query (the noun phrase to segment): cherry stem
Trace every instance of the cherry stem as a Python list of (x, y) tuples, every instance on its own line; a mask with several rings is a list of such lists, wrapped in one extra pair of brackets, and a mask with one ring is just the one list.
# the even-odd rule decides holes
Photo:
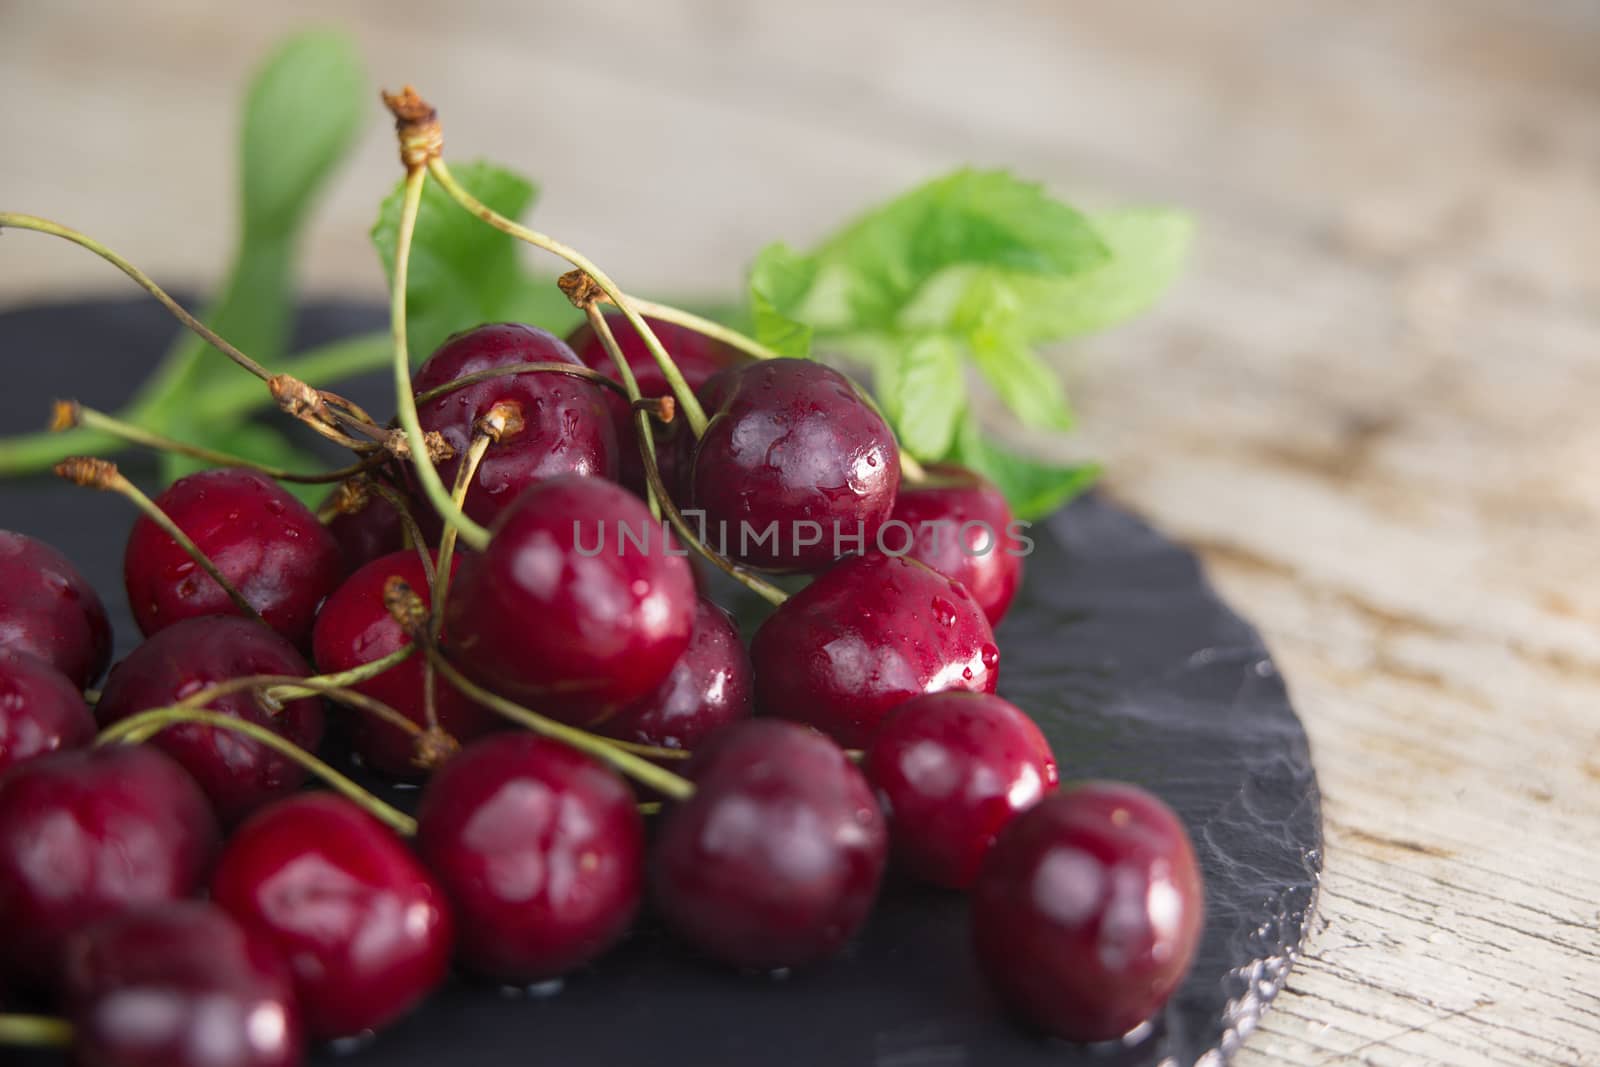
[(410, 503), (403, 494), (379, 480), (370, 478), (366, 488), (382, 497), (396, 512), (400, 519), (407, 538), (419, 554), (425, 577), (430, 588), (434, 586), (436, 570), (434, 559), (419, 525), (410, 512)]
[[(650, 762), (637, 752), (638, 746), (605, 738), (545, 717), (473, 683), (453, 667), (435, 646), (429, 646), (427, 653), (441, 675), (468, 697), (538, 734), (564, 743), (609, 764), (622, 773), (674, 799), (682, 800), (691, 796), (695, 788), (690, 781)], [(649, 754), (658, 756), (679, 750), (651, 750)]]
[(925, 468), (908, 452), (903, 447), (898, 450), (902, 478), (913, 485), (921, 485), (929, 481), (929, 476)]
[(118, 493), (132, 502), (140, 511), (173, 539), (225, 592), (244, 616), (265, 623), (257, 611), (229, 581), (187, 534), (152, 500), (120, 472), (113, 462), (91, 457), (71, 457), (54, 466), (54, 471), (59, 477), (85, 487)]
[(759, 360), (784, 358), (781, 354), (739, 331), (683, 309), (630, 295), (628, 298), (642, 316), (680, 326), (735, 348)]
[(230, 715), (181, 705), (150, 709), (123, 720), (101, 732), (95, 742), (96, 747), (116, 743), (134, 744), (146, 742), (166, 729), (187, 724), (204, 725), (241, 734), (289, 758), (403, 836), (414, 836), (417, 826), (415, 820), (369, 792), (322, 760), (267, 728)]
[(456, 181), (442, 158), (436, 155), (427, 161), (428, 170), (452, 198), (462, 207), (497, 229), (560, 257), (587, 274), (618, 308), (637, 332), (656, 361), (683, 411), (692, 433), (697, 438), (703, 434), (707, 421), (704, 411), (672, 358), (633, 303), (609, 277), (582, 254), (549, 236), (527, 228), (500, 214), (481, 202)]
[(407, 333), (407, 295), (410, 253), (422, 192), (428, 173), (423, 166), (409, 166), (405, 179), (394, 263), (391, 308), (391, 326), (394, 344), (393, 367), (399, 423), (404, 430), (419, 481), (427, 497), (447, 526), (456, 527), (469, 546), (480, 551), (488, 545), (489, 532), (467, 516), (455, 505), (432, 463), (420, 423), (415, 395), (412, 390)]
[(657, 801), (650, 801), (646, 802), (641, 802), (636, 805), (637, 809), (641, 815), (652, 816), (660, 813), (663, 806), (661, 802)]
[[(442, 535), (437, 563), (431, 584), (433, 632), (436, 636), (442, 627), (445, 601), (448, 593), (457, 533), (456, 527), (447, 525)], [(466, 496), (479, 467), (494, 438), (483, 432), (474, 435), (466, 455), (458, 469), (452, 496), (453, 504), (463, 509)]]
[(222, 467), (251, 469), (279, 481), (308, 484), (323, 484), (343, 480), (370, 469), (382, 461), (382, 457), (371, 459), (337, 470), (313, 473), (297, 473), (264, 465), (251, 460), (207, 448), (178, 441), (123, 421), (103, 412), (83, 406), (75, 401), (57, 401), (51, 427), (52, 431), (59, 432), (81, 426), (107, 433), (123, 441), (161, 451), (185, 455)]
[[(642, 400), (642, 393), (629, 362), (623, 354), (604, 316), (593, 302), (588, 302), (584, 310), (592, 329), (598, 337), (622, 380), (624, 394), (632, 406)], [(641, 420), (636, 415), (634, 419), (637, 446), (653, 461), (655, 457), (654, 433), (647, 418)], [(647, 500), (654, 520), (659, 521), (662, 515), (660, 495), (654, 485), (647, 485)]]
[[(319, 695), (372, 714), (405, 733), (419, 737), (423, 732), (421, 727), (389, 705), (347, 686), (333, 684), (326, 679), (339, 677), (334, 675), (306, 678), (289, 675), (257, 675), (230, 679), (207, 687), (181, 700), (177, 706), (188, 707), (201, 707), (221, 697), (238, 691), (255, 690), (263, 701), (270, 702), (268, 712), (275, 715), (281, 711), (281, 702)], [(384, 659), (398, 661), (402, 657), (392, 654)], [(411, 652), (414, 648), (409, 645), (398, 651)]]
[(67, 1047), (73, 1042), (73, 1028), (66, 1020), (52, 1017), (20, 1014), (0, 1014), (0, 1045), (35, 1047)]
[(622, 385), (603, 373), (584, 367), (561, 363), (547, 362), (533, 362), (495, 367), (465, 375), (439, 385), (416, 396), (418, 405), (430, 402), (444, 395), (480, 382), (501, 377), (531, 373), (558, 373), (582, 379), (626, 395)]

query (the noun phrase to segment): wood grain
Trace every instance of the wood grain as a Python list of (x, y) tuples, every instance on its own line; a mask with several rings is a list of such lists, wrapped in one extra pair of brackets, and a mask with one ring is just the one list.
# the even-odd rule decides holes
[[(803, 242), (863, 203), (957, 162), (1012, 165), (1092, 204), (1127, 199), (1183, 203), (1199, 216), (1202, 237), (1189, 278), (1153, 318), (1061, 353), (1086, 427), (1079, 437), (1025, 441), (1039, 451), (1106, 457), (1112, 491), (1203, 552), (1226, 595), (1267, 633), (1304, 712), (1327, 796), (1329, 850), (1319, 926), (1286, 991), (1238, 1056), (1239, 1064), (1600, 1064), (1600, 409), (1600, 9), (1583, 0), (1233, 1), (1212, 4), (1011, 2), (739, 3), (734, 0), (445, 5), (416, 2), (342, 4), (333, 17), (356, 30), (379, 81), (416, 80), (445, 110), (451, 152), (505, 158), (544, 180), (542, 219), (640, 289), (726, 289), (758, 245), (776, 235)], [(228, 247), (232, 93), (240, 73), (275, 34), (325, 12), (309, 0), (231, 7), (193, 0), (131, 6), (0, 4), (0, 134), (7, 146), (0, 200), (87, 227), (166, 279), (212, 278)], [(378, 190), (394, 179), (392, 151), (375, 111), (372, 134), (333, 194), (307, 253), (313, 289), (375, 295), (381, 282), (363, 237)], [(70, 251), (7, 235), (0, 259), (0, 300), (10, 302), (110, 285), (104, 270)]]

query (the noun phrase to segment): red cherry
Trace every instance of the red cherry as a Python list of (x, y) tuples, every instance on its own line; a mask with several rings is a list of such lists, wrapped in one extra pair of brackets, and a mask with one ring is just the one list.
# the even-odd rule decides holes
[(890, 516), (900, 478), (898, 446), (889, 427), (848, 378), (827, 366), (807, 360), (775, 359), (740, 367), (718, 386), (726, 394), (694, 451), (689, 496), (694, 507), (704, 511), (711, 540), (720, 545), (725, 530), (728, 553), (753, 566), (781, 570), (817, 571), (842, 554), (874, 544), (881, 526)]
[[(489, 446), (467, 495), (464, 511), (478, 522), (489, 524), (528, 486), (562, 474), (615, 478), (618, 468), (619, 447), (602, 386), (563, 373), (526, 373), (493, 378), (454, 391), (419, 406), (419, 420), (424, 431), (441, 433), (457, 454), (437, 467), (446, 486), (450, 486), (474, 436), (473, 424), (497, 405), (514, 406), (523, 424)], [(582, 364), (562, 340), (541, 329), (519, 323), (482, 325), (453, 335), (418, 369), (412, 381), (418, 395), (464, 376), (500, 367), (530, 363)], [(423, 506), (420, 511), (436, 523), (430, 508)]]
[[(404, 528), (400, 514), (388, 500), (376, 493), (368, 492), (360, 500), (359, 507), (352, 511), (337, 511), (325, 527), (339, 545), (346, 572), (353, 572), (368, 563), (385, 555), (400, 551), (405, 547)], [(332, 493), (324, 503), (325, 507), (335, 498)]]
[[(229, 615), (185, 620), (155, 633), (112, 669), (95, 712), (101, 726), (109, 726), (148, 709), (172, 705), (205, 688), (227, 680), (255, 675), (311, 675), (307, 662), (282, 636), (251, 620)], [(176, 759), (199, 782), (224, 825), (232, 825), (267, 802), (292, 792), (305, 780), (306, 772), (298, 763), (241, 734), (197, 722), (167, 728), (150, 742)], [(253, 692), (241, 691), (207, 702), (208, 709), (267, 728), (310, 752), (320, 745), (324, 724), (321, 700), (310, 698), (269, 706)]]
[(703, 597), (698, 602), (690, 644), (655, 691), (620, 710), (599, 727), (608, 736), (660, 747), (692, 750), (713, 731), (750, 716), (752, 707), (752, 670), (749, 657), (729, 614)]
[(870, 555), (843, 560), (777, 609), (760, 627), (752, 645), (758, 707), (762, 712), (811, 724), (848, 747), (864, 747), (890, 709), (916, 695), (947, 690), (994, 691), (998, 679), (999, 651), (986, 617), (964, 587), (911, 559)]
[(74, 1028), (74, 1057), (80, 1067), (298, 1067), (303, 1058), (303, 1031), (288, 969), (274, 948), (259, 936), (249, 934), (216, 906), (198, 902), (173, 902), (99, 922), (72, 940), (66, 966), (66, 998)]
[(1204, 906), (1201, 877), (1189, 839), (1177, 816), (1154, 795), (1127, 783), (1090, 782), (1049, 797), (1010, 823), (985, 859), (972, 895), (973, 932), (980, 964), (1011, 1008), (1033, 1024), (1053, 1034), (1077, 1041), (1110, 1040), (1130, 1031), (1158, 1011), (1180, 983), (1191, 962), (1200, 936)]
[[(742, 352), (690, 329), (647, 317), (646, 321), (671, 357), (691, 390), (697, 390), (717, 371), (745, 362)], [(620, 311), (613, 309), (603, 314), (633, 374), (643, 397), (671, 395), (671, 388), (645, 343)], [(615, 428), (621, 456), (619, 482), (641, 495), (645, 493), (645, 474), (636, 441), (636, 430), (629, 403), (614, 391), (606, 390), (606, 400)], [(621, 383), (621, 376), (592, 327), (585, 321), (566, 340), (583, 364)], [(667, 450), (664, 442), (683, 436), (681, 419), (657, 429), (659, 463)]]
[(49, 663), (20, 649), (0, 647), (0, 773), (21, 762), (51, 752), (85, 746), (93, 740), (96, 731), (93, 717), (74, 683)]
[[(245, 469), (213, 469), (182, 477), (154, 501), (185, 532), (269, 626), (298, 646), (308, 637), (318, 603), (336, 586), (343, 569), (338, 544), (307, 508), (264, 474)], [(130, 608), (143, 634), (149, 635), (188, 618), (238, 613), (229, 596), (157, 525), (142, 514), (135, 522), (124, 556), (124, 576)]]
[(446, 976), (454, 928), (440, 887), (392, 832), (351, 802), (328, 793), (306, 793), (281, 801), (257, 813), (238, 830), (224, 851), (211, 882), (211, 898), (246, 928), (264, 935), (280, 951), (290, 968), (310, 1036), (320, 1041), (350, 1036), (394, 1022), (427, 996)]
[(1024, 544), (1011, 533), (1013, 518), (1005, 498), (991, 481), (968, 469), (946, 463), (927, 466), (928, 481), (900, 485), (892, 517), (907, 526), (884, 531), (883, 539), (892, 552), (909, 545), (909, 556), (964, 585), (983, 610), (992, 625), (997, 625), (1009, 606), (1021, 581)]
[(892, 848), (899, 864), (915, 876), (948, 888), (969, 889), (976, 877), (982, 860), (997, 835), (1010, 821), (1056, 788), (1059, 772), (1048, 742), (1031, 719), (1009, 702), (991, 694), (951, 691), (914, 697), (898, 706), (886, 719), (865, 754), (863, 770), (874, 787), (890, 823)]
[(444, 886), (456, 911), (459, 959), (469, 970), (500, 981), (522, 984), (555, 978), (599, 956), (624, 934), (637, 911), (644, 883), (644, 828), (630, 786), (611, 769), (565, 745), (519, 731), (487, 738), (467, 747), (437, 773), (426, 788), (418, 814), (420, 854)]
[[(378, 660), (410, 644), (409, 638), (384, 605), (384, 586), (390, 577), (401, 577), (427, 605), (431, 604), (430, 591), (418, 552), (409, 549), (380, 558), (359, 569), (330, 596), (319, 613), (313, 635), (314, 656), (322, 672), (341, 672)], [(394, 777), (417, 778), (424, 774), (415, 763), (416, 739), (410, 734), (358, 709), (349, 712), (353, 746), (365, 764)], [(353, 688), (392, 707), (420, 726), (428, 725), (424, 699), (425, 658), (415, 653), (405, 661)], [(435, 677), (435, 709), (439, 727), (463, 744), (500, 726), (504, 720)], [(452, 556), (452, 578), (457, 571), (461, 556)]]
[(601, 479), (568, 477), (543, 482), (525, 491), (496, 524), (488, 548), (464, 561), (451, 591), (445, 614), (452, 655), (481, 683), (540, 712), (580, 725), (592, 725), (657, 688), (689, 645), (697, 600), (690, 565), (638, 498), (615, 484)]
[(198, 887), (215, 852), (219, 831), (204, 796), (191, 778), (171, 759), (150, 747), (112, 747), (51, 753), (12, 768), (0, 780), (0, 931), (0, 983), (44, 987), (56, 981), (66, 939), (92, 923), (135, 906), (186, 897)]
[(103, 674), (112, 656), (111, 628), (103, 605), (95, 590), (60, 552), (43, 542), (12, 531), (0, 530), (0, 646), (28, 651), (56, 667), (81, 689), (90, 685)]
[(737, 967), (762, 970), (806, 965), (834, 955), (868, 918), (881, 878), (888, 846), (884, 820), (864, 778), (838, 746), (821, 735), (796, 724), (757, 719), (721, 730), (690, 762), (688, 773), (697, 786), (692, 797), (668, 810), (655, 845), (651, 879), (661, 911), (674, 931), (703, 953)]

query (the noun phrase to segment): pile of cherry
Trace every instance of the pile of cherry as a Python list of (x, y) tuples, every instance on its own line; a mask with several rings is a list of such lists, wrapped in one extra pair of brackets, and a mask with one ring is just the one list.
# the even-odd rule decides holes
[[(1190, 842), (1172, 811), (1139, 787), (1106, 781), (1059, 787), (1055, 757), (1035, 724), (995, 692), (1001, 656), (992, 631), (1016, 592), (1022, 564), (1005, 501), (985, 479), (951, 466), (905, 474), (891, 430), (848, 378), (811, 360), (753, 361), (689, 329), (653, 323), (711, 420), (699, 439), (674, 418), (651, 431), (663, 486), (713, 528), (778, 525), (784, 536), (743, 548), (740, 567), (817, 576), (765, 619), (749, 648), (647, 505), (633, 407), (581, 370), (618, 374), (588, 325), (565, 342), (532, 326), (485, 325), (450, 338), (413, 376), (423, 429), (439, 435), (445, 484), (475, 459), (463, 509), (493, 534), (482, 552), (455, 551), (439, 576), (441, 522), (402, 465), (373, 464), (336, 492), (322, 519), (257, 470), (217, 468), (176, 481), (155, 502), (234, 588), (225, 589), (149, 516), (137, 519), (125, 550), (126, 595), (145, 641), (109, 671), (92, 709), (84, 694), (108, 668), (111, 633), (98, 595), (54, 548), (0, 531), (0, 991), (10, 1005), (52, 1005), (67, 1021), (82, 1065), (299, 1064), (306, 1045), (377, 1031), (414, 1008), (455, 969), (467, 980), (530, 985), (575, 972), (624, 938), (646, 899), (673, 935), (710, 960), (754, 973), (813, 965), (837, 953), (869, 919), (887, 863), (949, 890), (969, 890), (977, 958), (1005, 1002), (1032, 1027), (1081, 1042), (1116, 1038), (1150, 1018), (1183, 979), (1199, 937), (1203, 894)], [(357, 758), (374, 773), (422, 783), (415, 819), (383, 819), (351, 792), (303, 789), (331, 707)], [(608, 315), (645, 397), (669, 392), (657, 365), (621, 317)], [(906, 554), (879, 550), (876, 534), (895, 519), (914, 532)], [(560, 726), (531, 732), (502, 717), (510, 701)], [(162, 729), (130, 730), (139, 714), (177, 707)], [(648, 759), (660, 774), (643, 786), (619, 773)], [(814, 545), (787, 534), (804, 519), (826, 531)], [(857, 537), (857, 554), (834, 558), (835, 530)], [(313, 691), (318, 683), (348, 693), (337, 707)], [(486, 374), (531, 363), (575, 369)]]

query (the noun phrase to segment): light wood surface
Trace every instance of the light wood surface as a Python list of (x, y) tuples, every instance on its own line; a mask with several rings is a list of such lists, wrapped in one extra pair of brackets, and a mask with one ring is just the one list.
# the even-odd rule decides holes
[[(1394, 0), (1067, 3), (859, 2), (313, 3), (0, 3), (0, 203), (84, 226), (165, 279), (201, 284), (215, 275), (229, 244), (232, 112), (240, 74), (278, 32), (320, 17), (354, 29), (378, 83), (414, 81), (443, 108), (452, 156), (493, 155), (543, 181), (542, 225), (584, 247), (632, 289), (726, 290), (766, 239), (807, 240), (858, 207), (958, 162), (1009, 165), (1093, 204), (1140, 199), (1184, 204), (1199, 216), (1201, 240), (1188, 278), (1153, 318), (1059, 354), (1084, 417), (1084, 434), (1031, 447), (1107, 458), (1111, 491), (1202, 552), (1229, 599), (1267, 633), (1308, 725), (1327, 799), (1328, 869), (1311, 946), (1238, 1064), (1600, 1064), (1600, 8), (1586, 1)], [(375, 103), (371, 134), (332, 196), (308, 252), (311, 290), (376, 295), (382, 282), (364, 239), (377, 196), (395, 177), (391, 142)], [(103, 265), (37, 238), (0, 240), (0, 303), (114, 287)]]

